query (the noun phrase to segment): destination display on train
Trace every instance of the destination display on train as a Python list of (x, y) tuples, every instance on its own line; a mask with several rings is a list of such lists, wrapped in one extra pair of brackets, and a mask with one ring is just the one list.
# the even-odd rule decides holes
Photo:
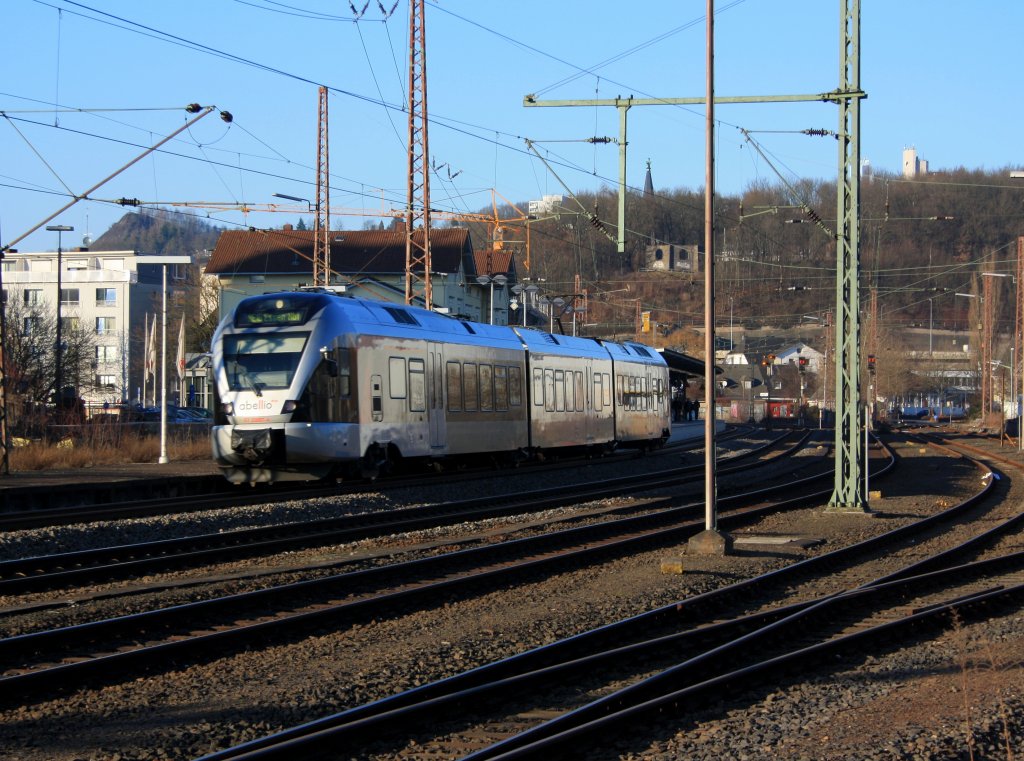
[(297, 310), (248, 312), (238, 314), (236, 322), (237, 326), (250, 326), (296, 324), (302, 324), (306, 318), (306, 310), (301, 309)]
[(254, 297), (242, 301), (236, 309), (234, 324), (237, 328), (252, 327), (265, 327), (299, 325), (303, 324), (325, 304), (324, 297), (319, 295), (290, 294), (281, 295)]

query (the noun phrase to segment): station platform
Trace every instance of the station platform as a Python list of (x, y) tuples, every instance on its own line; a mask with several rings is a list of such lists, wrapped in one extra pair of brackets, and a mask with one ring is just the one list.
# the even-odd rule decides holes
[[(701, 419), (696, 421), (688, 421), (673, 423), (669, 443), (679, 443), (703, 439), (705, 432), (705, 420)], [(716, 433), (722, 433), (726, 428), (726, 423), (720, 420), (716, 422)]]

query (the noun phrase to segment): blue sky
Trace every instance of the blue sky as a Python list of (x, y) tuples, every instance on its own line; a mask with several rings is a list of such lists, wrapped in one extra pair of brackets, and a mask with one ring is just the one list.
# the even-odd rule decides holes
[[(329, 85), (331, 208), (401, 208), (405, 200), (408, 4), (402, 0), (385, 21), (395, 0), (372, 0), (357, 22), (347, 0), (4, 0), (5, 53), (0, 88), (0, 243), (9, 243), (91, 187), (186, 122), (185, 104), (196, 102), (232, 113), (231, 125), (208, 115), (155, 155), (145, 158), (51, 221), (76, 227), (64, 245), (77, 245), (86, 231), (97, 237), (125, 211), (102, 201), (126, 197), (157, 203), (295, 205), (273, 197), (274, 192), (312, 199), (315, 194), (317, 85)], [(636, 0), (630, 3), (522, 0), (428, 0), (426, 26), (433, 206), (451, 211), (476, 211), (491, 203), (491, 190), (516, 203), (563, 191), (560, 181), (525, 148), (524, 137), (533, 140), (574, 192), (614, 186), (618, 170), (618, 148), (581, 142), (591, 136), (618, 136), (615, 108), (524, 108), (523, 95), (535, 92), (540, 99), (703, 96), (704, 87), (705, 0)], [(912, 144), (933, 169), (1024, 167), (1018, 43), (1024, 23), (1024, 2), (987, 0), (969, 4), (950, 0), (862, 1), (863, 156), (878, 169), (897, 172), (903, 148)], [(825, 92), (838, 87), (838, 0), (716, 0), (716, 91), (720, 96)], [(836, 141), (797, 134), (805, 128), (837, 129), (838, 115), (833, 104), (719, 105), (717, 188), (737, 195), (752, 183), (835, 178)], [(701, 188), (704, 181), (704, 116), (702, 107), (634, 107), (629, 113), (629, 183), (641, 186), (648, 158), (657, 188)], [(218, 225), (268, 227), (296, 221), (300, 214), (197, 208)], [(39, 230), (15, 245), (21, 251), (54, 249), (56, 235)], [(362, 227), (363, 218), (334, 216), (331, 227)], [(749, 130), (771, 162), (755, 152), (739, 129)]]

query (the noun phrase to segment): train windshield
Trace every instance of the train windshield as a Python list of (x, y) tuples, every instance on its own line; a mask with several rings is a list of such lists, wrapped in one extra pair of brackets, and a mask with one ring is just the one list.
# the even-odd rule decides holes
[(232, 391), (253, 390), (259, 397), (264, 389), (286, 389), (291, 385), (303, 352), (309, 333), (274, 333), (257, 335), (224, 335), (222, 348), (229, 385)]

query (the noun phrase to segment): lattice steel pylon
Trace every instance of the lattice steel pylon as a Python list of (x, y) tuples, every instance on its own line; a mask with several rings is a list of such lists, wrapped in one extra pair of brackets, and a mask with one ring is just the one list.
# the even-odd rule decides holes
[(992, 409), (994, 394), (992, 379), (992, 366), (993, 356), (992, 352), (994, 312), (995, 301), (993, 290), (993, 273), (982, 273), (982, 327), (980, 368), (981, 398), (981, 422), (983, 426), (987, 425)]
[[(9, 475), (9, 446), (10, 440), (9, 436), (7, 410), (7, 389), (6, 326), (6, 303), (0, 303), (0, 475)], [(2, 266), (0, 266), (0, 291), (2, 291)], [(4, 257), (2, 250), (0, 250), (0, 263)]]
[(860, 0), (841, 0), (840, 49), (840, 90), (836, 93), (840, 111), (838, 135), (840, 150), (837, 182), (836, 297), (836, 370), (835, 483), (828, 509), (840, 511), (866, 511), (868, 507), (864, 486), (867, 463), (866, 452), (861, 445), (860, 333), (859, 294), (860, 262), (859, 230), (860, 172), (860, 100), (866, 96), (860, 87)]
[(1012, 408), (1018, 419), (1018, 449), (1024, 448), (1024, 430), (1020, 430), (1023, 416), (1019, 413), (1017, 398), (1019, 389), (1024, 387), (1024, 341), (1024, 236), (1019, 236), (1017, 244), (1016, 282), (1015, 325), (1013, 345), (1015, 354), (1013, 362), (1018, 382), (1017, 388), (1011, 389)]
[[(406, 242), (405, 303), (412, 304), (420, 297), (426, 309), (432, 309), (430, 226), (429, 159), (427, 120), (427, 78), (425, 44), (425, 0), (411, 0), (409, 30), (408, 127), (408, 185), (406, 223)], [(416, 240), (417, 224), (422, 230), (422, 237)]]
[(331, 272), (330, 239), (329, 186), (330, 182), (328, 140), (328, 88), (322, 85), (319, 89), (318, 118), (317, 174), (314, 234), (313, 277), (313, 286), (322, 287), (329, 285)]

